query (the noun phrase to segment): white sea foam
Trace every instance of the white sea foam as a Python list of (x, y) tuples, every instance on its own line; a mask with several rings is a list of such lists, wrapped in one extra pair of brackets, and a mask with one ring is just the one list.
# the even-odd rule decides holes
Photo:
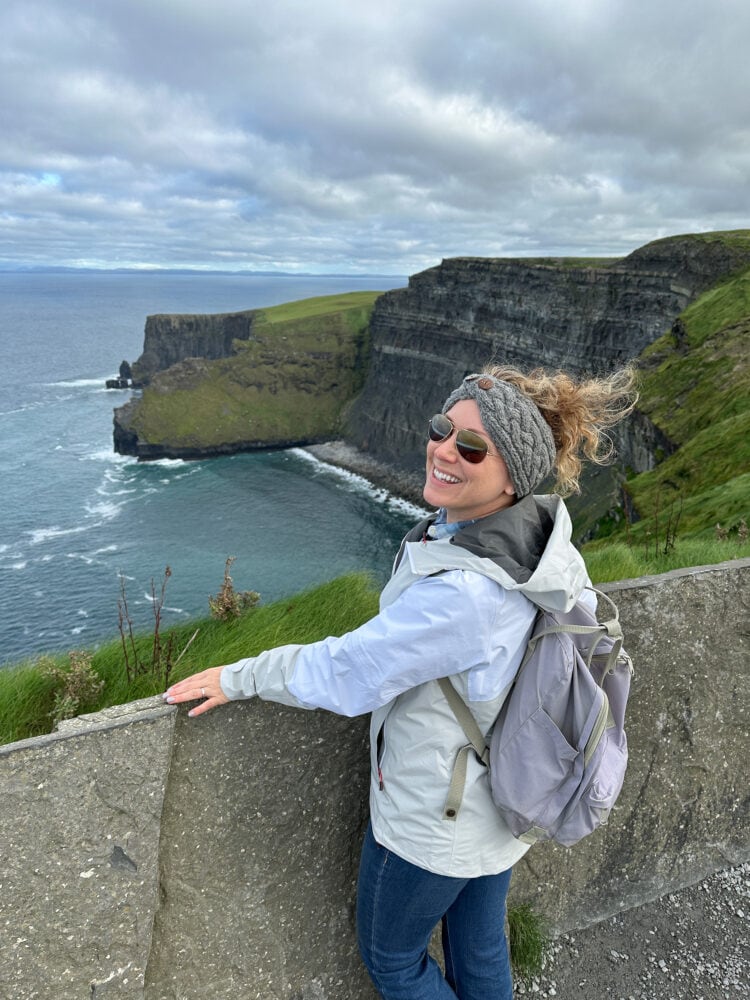
[(101, 518), (104, 521), (109, 521), (116, 517), (121, 511), (121, 505), (110, 501), (102, 501), (98, 503), (88, 504), (84, 505), (87, 513), (95, 517)]
[(168, 458), (162, 458), (149, 463), (149, 465), (165, 467), (177, 467), (189, 464), (188, 460)]
[(101, 496), (112, 497), (132, 495), (139, 491), (135, 488), (129, 489), (125, 488), (117, 490), (108, 490), (102, 485), (98, 486), (95, 491)]
[(118, 466), (129, 465), (138, 465), (138, 460), (134, 456), (122, 455), (116, 452), (111, 448), (103, 448), (95, 451), (84, 456), (85, 460), (94, 461), (104, 461), (117, 464)]
[(105, 384), (106, 380), (113, 377), (111, 374), (100, 378), (86, 379), (86, 378), (63, 380), (43, 384), (53, 387), (76, 388), (80, 388), (97, 387), (105, 390)]
[(0, 562), (9, 562), (22, 560), (24, 556), (23, 552), (11, 550), (9, 546), (5, 546), (7, 551), (0, 556)]
[(52, 539), (62, 537), (68, 535), (79, 534), (88, 531), (93, 525), (81, 525), (71, 528), (61, 528), (56, 525), (48, 528), (34, 529), (26, 532), (30, 537), (30, 544), (35, 545), (43, 543)]
[(72, 552), (66, 552), (66, 558), (71, 559), (76, 559), (81, 561), (87, 565), (92, 565), (96, 562), (93, 558), (82, 553)]
[(49, 401), (47, 398), (42, 400), (36, 400), (25, 403), (20, 406), (9, 409), (8, 410), (0, 411), (0, 416), (9, 416), (41, 408), (47, 405)]
[(303, 449), (295, 448), (290, 450), (294, 455), (308, 461), (314, 466), (325, 472), (334, 476), (354, 491), (363, 492), (376, 502), (384, 504), (389, 510), (397, 510), (417, 519), (424, 517), (429, 511), (407, 500), (397, 497), (385, 489), (377, 486), (363, 476), (321, 460)]

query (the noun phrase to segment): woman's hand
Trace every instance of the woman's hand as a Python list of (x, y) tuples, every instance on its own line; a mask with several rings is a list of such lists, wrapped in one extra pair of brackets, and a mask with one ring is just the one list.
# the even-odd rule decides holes
[(202, 699), (202, 703), (188, 712), (189, 717), (196, 717), (220, 705), (228, 703), (229, 699), (224, 695), (219, 682), (220, 675), (223, 668), (219, 666), (202, 671), (172, 685), (163, 695), (164, 700), (169, 704), (175, 704)]

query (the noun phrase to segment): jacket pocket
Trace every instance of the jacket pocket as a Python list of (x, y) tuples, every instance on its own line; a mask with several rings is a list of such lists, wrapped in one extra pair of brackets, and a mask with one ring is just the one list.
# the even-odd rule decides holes
[(385, 723), (378, 732), (376, 744), (376, 768), (378, 787), (380, 791), (385, 791), (385, 784), (383, 774), (383, 763), (385, 755), (386, 746), (385, 731)]

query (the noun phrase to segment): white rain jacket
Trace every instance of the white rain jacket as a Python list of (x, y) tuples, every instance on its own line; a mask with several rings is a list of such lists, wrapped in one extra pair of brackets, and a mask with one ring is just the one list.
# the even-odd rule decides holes
[(372, 711), (371, 730), (372, 765), (370, 805), (374, 839), (404, 859), (438, 874), (467, 878), (496, 873), (511, 867), (529, 848), (512, 836), (491, 800), (486, 768), (471, 755), (461, 809), (455, 821), (442, 818), (455, 756), (467, 740), (435, 681), (449, 675), (485, 733), (491, 728), (521, 661), (538, 605), (551, 610), (570, 610), (589, 580), (581, 557), (570, 541), (571, 522), (563, 502), (556, 496), (528, 497), (510, 507), (474, 522), (450, 537), (426, 541), (425, 531), (432, 518), (421, 523), (406, 536), (392, 578), (382, 592), (379, 614), (354, 631), (311, 644), (282, 646), (224, 667), (220, 686), (230, 700), (255, 696), (303, 708), (323, 708), (349, 717)]

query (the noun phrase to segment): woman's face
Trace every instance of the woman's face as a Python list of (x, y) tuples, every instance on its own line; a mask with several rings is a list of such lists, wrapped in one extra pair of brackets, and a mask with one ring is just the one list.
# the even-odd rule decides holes
[(429, 505), (446, 508), (448, 522), (480, 518), (510, 505), (515, 501), (515, 492), (505, 463), (484, 429), (477, 404), (472, 400), (461, 400), (446, 413), (457, 430), (468, 429), (480, 434), (488, 443), (489, 453), (481, 463), (473, 464), (462, 458), (456, 449), (455, 432), (441, 442), (428, 440), (426, 458), (426, 479), (423, 495)]

